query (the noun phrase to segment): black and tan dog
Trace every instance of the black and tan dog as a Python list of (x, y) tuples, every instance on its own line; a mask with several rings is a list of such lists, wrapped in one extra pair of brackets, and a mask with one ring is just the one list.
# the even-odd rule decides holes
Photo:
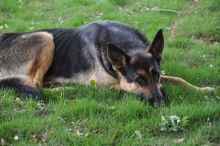
[(198, 90), (205, 91), (213, 90), (210, 88), (200, 88), (193, 86), (182, 79), (176, 77), (160, 76), (160, 65), (164, 43), (163, 30), (159, 30), (151, 44), (148, 43), (144, 36), (135, 29), (120, 23), (109, 21), (98, 21), (73, 29), (48, 29), (39, 31), (24, 33), (5, 33), (0, 38), (0, 87), (12, 88), (16, 90), (23, 96), (41, 97), (39, 90), (45, 83), (71, 83), (88, 84), (91, 80), (95, 80), (98, 86), (106, 86), (113, 87), (135, 93), (139, 95), (144, 99), (149, 99), (153, 105), (163, 102), (164, 98), (160, 90), (160, 80), (169, 80), (182, 83), (184, 85), (190, 86)]

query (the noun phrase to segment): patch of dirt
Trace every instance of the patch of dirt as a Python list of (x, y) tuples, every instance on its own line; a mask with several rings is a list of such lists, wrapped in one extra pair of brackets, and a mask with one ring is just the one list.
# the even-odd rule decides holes
[[(215, 33), (214, 32), (206, 33), (208, 34), (202, 33), (198, 33), (190, 34), (191, 37), (196, 39), (204, 43), (209, 44), (219, 45), (220, 43), (220, 36), (217, 35), (220, 34), (220, 30), (217, 29)], [(219, 34), (218, 32), (219, 30)]]

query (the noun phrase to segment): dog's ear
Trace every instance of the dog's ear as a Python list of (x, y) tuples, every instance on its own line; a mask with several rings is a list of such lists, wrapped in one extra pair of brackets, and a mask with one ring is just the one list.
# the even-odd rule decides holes
[(150, 46), (148, 52), (150, 52), (153, 56), (154, 57), (159, 61), (161, 61), (163, 48), (164, 46), (164, 38), (163, 33), (161, 28), (157, 33), (153, 40), (153, 41)]
[(112, 65), (118, 69), (124, 67), (125, 67), (125, 66), (130, 59), (130, 57), (125, 54), (121, 49), (114, 45), (110, 43), (109, 43), (107, 47), (107, 54), (108, 58)]

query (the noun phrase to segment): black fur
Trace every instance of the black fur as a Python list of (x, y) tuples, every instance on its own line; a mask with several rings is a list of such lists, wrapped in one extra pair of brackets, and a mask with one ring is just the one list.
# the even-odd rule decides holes
[(51, 66), (46, 75), (46, 80), (51, 78), (60, 77), (69, 78), (78, 73), (83, 72), (92, 68), (93, 66), (93, 59), (92, 55), (89, 54), (89, 51), (85, 52), (87, 48), (86, 44), (82, 41), (79, 40), (80, 36), (80, 33), (77, 33), (77, 31), (73, 29), (56, 29), (52, 30), (43, 30), (53, 34), (55, 46), (55, 50), (53, 62)]
[(19, 36), (23, 34), (26, 34), (24, 33), (5, 33), (0, 37), (0, 41), (1, 43), (5, 42), (6, 43), (11, 41), (15, 39)]
[(85, 25), (75, 29), (52, 29), (42, 30), (51, 33), (54, 37), (55, 47), (55, 51), (53, 63), (50, 68), (45, 77), (45, 81), (58, 77), (62, 77), (69, 78), (75, 74), (82, 72), (85, 72), (89, 70), (94, 67), (94, 57), (98, 56), (102, 66), (108, 73), (115, 77), (117, 77), (113, 69), (111, 64), (107, 58), (107, 44), (111, 43), (115, 45), (126, 53), (131, 54), (133, 50), (142, 50), (147, 48), (148, 44), (146, 38), (140, 33), (135, 29), (123, 24), (111, 21), (98, 21), (93, 23)]

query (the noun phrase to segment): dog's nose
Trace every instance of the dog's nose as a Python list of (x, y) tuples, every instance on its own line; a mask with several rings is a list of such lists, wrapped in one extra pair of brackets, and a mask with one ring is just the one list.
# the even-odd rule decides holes
[(152, 107), (157, 107), (159, 105), (164, 105), (165, 103), (165, 98), (162, 96), (158, 96), (160, 97), (154, 97), (150, 99), (149, 98), (150, 105), (154, 106)]
[(165, 103), (164, 98), (158, 97), (160, 98), (156, 97), (153, 97), (155, 98), (150, 98), (149, 101), (150, 105), (154, 107), (157, 107), (159, 105), (163, 105)]
[(154, 107), (157, 107), (158, 105), (158, 103), (156, 99), (154, 98), (150, 98), (149, 101), (150, 105)]
[(141, 93), (143, 94), (140, 94), (141, 99), (143, 102), (143, 100), (147, 101), (148, 100), (151, 106), (156, 107), (159, 105), (164, 104), (165, 103), (165, 99), (162, 95), (151, 97), (148, 96), (148, 95)]

